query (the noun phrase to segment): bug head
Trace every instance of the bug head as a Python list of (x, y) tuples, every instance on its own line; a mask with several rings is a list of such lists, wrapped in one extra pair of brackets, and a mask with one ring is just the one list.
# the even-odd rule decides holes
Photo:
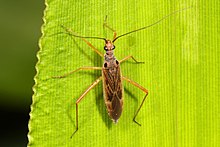
[(105, 44), (104, 49), (106, 51), (110, 51), (115, 49), (115, 47), (112, 41), (110, 40), (105, 40)]

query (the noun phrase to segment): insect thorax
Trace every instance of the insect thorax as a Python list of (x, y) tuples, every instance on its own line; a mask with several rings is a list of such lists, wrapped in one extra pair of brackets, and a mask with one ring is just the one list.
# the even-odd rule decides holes
[(104, 55), (105, 59), (104, 57), (104, 63), (103, 67), (106, 68), (110, 69), (113, 68), (117, 67), (119, 64), (119, 63), (114, 55), (113, 50), (109, 51), (106, 51), (106, 54)]

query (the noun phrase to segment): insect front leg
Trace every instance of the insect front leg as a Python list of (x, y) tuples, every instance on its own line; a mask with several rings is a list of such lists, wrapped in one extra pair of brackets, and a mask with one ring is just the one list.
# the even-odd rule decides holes
[(63, 78), (72, 74), (75, 72), (79, 71), (80, 70), (102, 70), (102, 67), (81, 67), (77, 69), (65, 74), (61, 76), (54, 76), (51, 78)]
[(69, 28), (64, 27), (66, 26), (62, 26), (60, 27), (64, 28), (67, 33), (68, 34), (76, 37), (76, 36), (81, 38), (86, 44), (87, 42), (87, 45), (91, 47), (92, 50), (96, 52), (96, 53), (102, 57), (104, 57), (104, 55), (97, 49), (89, 42), (81, 36), (78, 36), (74, 31)]
[(93, 51), (94, 51), (99, 55), (102, 57), (104, 57), (104, 55), (97, 49), (89, 42), (85, 39), (84, 38), (80, 38), (85, 42), (86, 42), (87, 45), (91, 47)]
[(133, 62), (134, 61), (139, 64), (139, 63), (143, 63), (145, 62), (140, 62), (135, 59), (132, 55), (130, 55), (126, 57), (119, 61), (121, 63), (131, 58), (132, 60), (133, 58)]
[(113, 39), (114, 41), (117, 35), (116, 30), (115, 30), (108, 25), (107, 24), (107, 16), (106, 14), (105, 20), (103, 24), (103, 27), (105, 27), (112, 31), (113, 31), (114, 34)]
[(143, 99), (140, 106), (139, 107), (135, 114), (133, 118), (133, 121), (140, 126), (142, 125), (135, 120), (137, 115), (138, 115), (139, 112), (144, 103), (144, 101), (145, 101), (148, 94), (148, 90), (137, 83), (125, 77), (121, 77), (124, 79), (122, 80), (125, 80), (135, 86), (141, 90), (146, 93), (146, 94)]
[(78, 131), (78, 105), (80, 102), (90, 90), (94, 88), (102, 79), (102, 76), (100, 77), (93, 82), (84, 92), (77, 100), (76, 103), (76, 129), (71, 136), (71, 138), (72, 138), (74, 134)]

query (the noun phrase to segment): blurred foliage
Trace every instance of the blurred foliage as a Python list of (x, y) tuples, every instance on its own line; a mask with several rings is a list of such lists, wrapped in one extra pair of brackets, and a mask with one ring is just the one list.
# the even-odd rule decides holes
[(40, 29), (43, 22), (42, 20), (44, 5), (44, 0), (29, 1), (31, 0), (0, 0), (0, 127), (0, 146), (27, 146), (27, 125), (29, 117), (28, 113), (30, 109), (31, 99), (33, 92), (32, 87), (34, 84), (33, 78), (36, 73), (35, 68), (36, 60), (37, 62), (36, 53), (39, 49), (38, 42), (39, 38), (41, 35)]
[(43, 0), (32, 1), (28, 0), (18, 0), (20, 1), (12, 0), (1, 0), (0, 3), (0, 41), (0, 99), (0, 107), (3, 109), (10, 109), (10, 111), (19, 109), (23, 111), (24, 109), (28, 110), (31, 101), (32, 93), (32, 87), (34, 83), (33, 78), (36, 73), (35, 69), (36, 59), (36, 53), (38, 49), (38, 40), (40, 36), (40, 28), (42, 24), (43, 6), (44, 8)]

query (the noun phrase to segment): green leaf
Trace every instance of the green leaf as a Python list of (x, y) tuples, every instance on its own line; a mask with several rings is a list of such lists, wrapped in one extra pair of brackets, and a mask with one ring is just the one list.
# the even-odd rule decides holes
[[(196, 1), (192, 0), (184, 1), (166, 1), (158, 0), (154, 1), (144, 0), (137, 1), (133, 0), (110, 1), (88, 0), (84, 1), (70, 0), (47, 0), (44, 21), (42, 29), (43, 35), (40, 40), (40, 50), (38, 54), (37, 73), (35, 80), (33, 102), (31, 109), (29, 127), (29, 146), (132, 146), (169, 146), (185, 146), (189, 147), (216, 146), (220, 144), (220, 111), (219, 107), (220, 101), (219, 84), (220, 80), (219, 71), (219, 45), (220, 39), (219, 34), (220, 10), (218, 1)], [(157, 25), (142, 31), (122, 37), (115, 42), (115, 55), (119, 60), (128, 55), (133, 55), (137, 60), (146, 62), (143, 64), (135, 64), (130, 60), (121, 64), (122, 74), (138, 83), (149, 90), (149, 94), (136, 120), (143, 125), (141, 127), (133, 123), (132, 119), (144, 96), (143, 92), (127, 82), (123, 82), (125, 90), (123, 114), (115, 126), (108, 116), (103, 99), (102, 84), (100, 83), (86, 95), (79, 105), (79, 130), (70, 140), (70, 137), (75, 130), (76, 124), (75, 117), (75, 102), (91, 83), (101, 75), (101, 71), (80, 71), (61, 79), (55, 79), (51, 76), (59, 76), (83, 66), (102, 66), (103, 61), (82, 39), (71, 37), (64, 33), (59, 33), (65, 31), (61, 25), (71, 29), (83, 36), (94, 36), (112, 38), (113, 32), (102, 27), (107, 14), (107, 23), (116, 30), (118, 35), (152, 24), (166, 15), (175, 11), (189, 6), (193, 7), (168, 18)], [(103, 48), (104, 44), (103, 40), (87, 39), (104, 54)]]

